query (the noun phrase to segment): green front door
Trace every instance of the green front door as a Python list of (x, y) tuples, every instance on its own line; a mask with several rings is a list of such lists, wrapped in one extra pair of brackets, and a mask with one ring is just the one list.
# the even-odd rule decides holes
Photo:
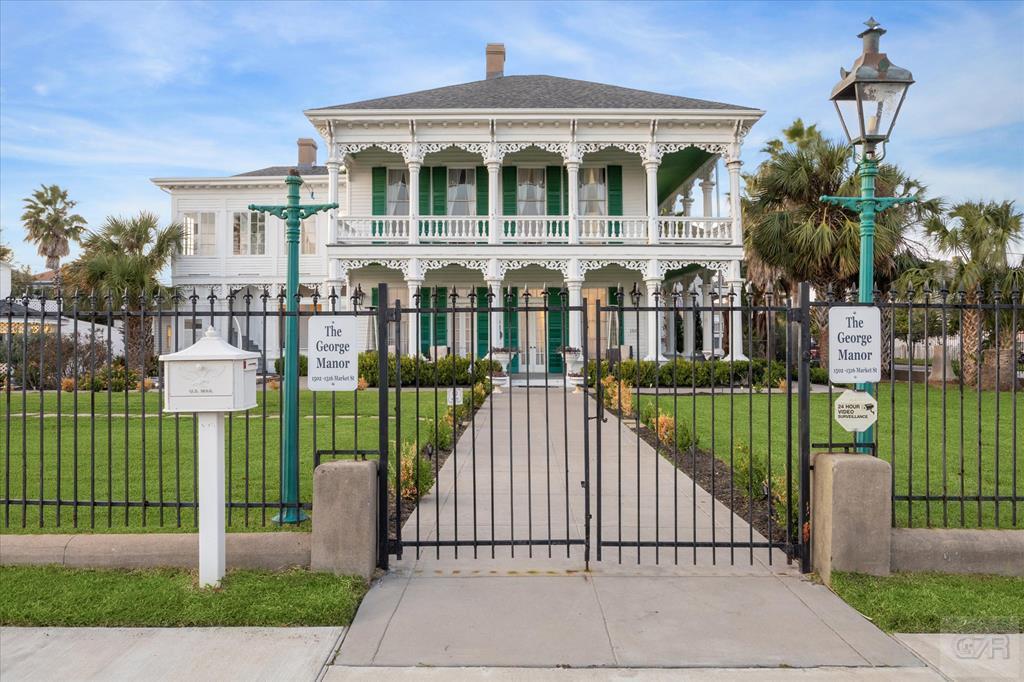
[(504, 292), (504, 299), (503, 304), (506, 308), (503, 312), (504, 336), (504, 346), (517, 352), (515, 358), (510, 362), (508, 372), (519, 372), (519, 358), (518, 354), (519, 346), (518, 311), (514, 309), (518, 304), (518, 287), (505, 287)]
[(561, 348), (566, 345), (566, 322), (563, 317), (561, 294), (561, 289), (551, 286), (548, 290), (547, 332), (547, 371), (551, 374), (563, 374), (565, 370)]

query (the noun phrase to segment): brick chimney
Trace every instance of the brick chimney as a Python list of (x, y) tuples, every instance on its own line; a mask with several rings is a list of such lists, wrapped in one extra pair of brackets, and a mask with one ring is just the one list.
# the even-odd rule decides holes
[(300, 138), (297, 140), (298, 152), (298, 166), (301, 168), (311, 168), (316, 165), (317, 155), (317, 146), (315, 141), (310, 138)]
[(500, 78), (504, 76), (505, 52), (505, 47), (503, 43), (489, 43), (486, 47), (486, 79)]

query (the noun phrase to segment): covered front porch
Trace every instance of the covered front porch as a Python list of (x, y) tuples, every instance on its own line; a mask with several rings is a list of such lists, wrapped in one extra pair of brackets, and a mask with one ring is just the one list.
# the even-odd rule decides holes
[[(706, 261), (590, 259), (476, 260), (411, 258), (407, 260), (355, 260), (344, 262), (345, 306), (376, 307), (382, 304), (378, 284), (387, 283), (390, 306), (400, 303), (403, 309), (397, 351), (404, 355), (417, 355), (433, 360), (449, 356), (488, 358), (494, 349), (508, 349), (513, 356), (507, 370), (514, 378), (565, 374), (564, 347), (579, 349), (587, 358), (655, 360), (661, 362), (674, 358), (731, 357), (742, 360), (742, 315), (709, 309), (728, 305), (731, 295), (738, 305), (740, 291), (739, 262)], [(364, 322), (364, 348), (376, 347), (375, 328), (368, 317)], [(597, 306), (620, 306), (622, 310), (597, 311)], [(397, 352), (393, 342), (389, 352)]]

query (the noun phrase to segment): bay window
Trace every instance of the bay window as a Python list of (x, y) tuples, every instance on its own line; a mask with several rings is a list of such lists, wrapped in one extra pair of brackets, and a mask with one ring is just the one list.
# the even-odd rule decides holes
[(182, 238), (180, 249), (181, 255), (200, 256), (216, 256), (215, 212), (187, 212), (182, 215)]
[(260, 256), (265, 254), (266, 215), (262, 213), (252, 212), (234, 212), (233, 217), (233, 230), (232, 235), (233, 255), (249, 255)]

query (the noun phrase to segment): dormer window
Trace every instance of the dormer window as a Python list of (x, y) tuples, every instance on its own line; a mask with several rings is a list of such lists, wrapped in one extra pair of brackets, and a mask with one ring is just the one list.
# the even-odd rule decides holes
[(468, 216), (475, 215), (476, 209), (476, 199), (475, 168), (448, 168), (447, 213), (452, 216)]

